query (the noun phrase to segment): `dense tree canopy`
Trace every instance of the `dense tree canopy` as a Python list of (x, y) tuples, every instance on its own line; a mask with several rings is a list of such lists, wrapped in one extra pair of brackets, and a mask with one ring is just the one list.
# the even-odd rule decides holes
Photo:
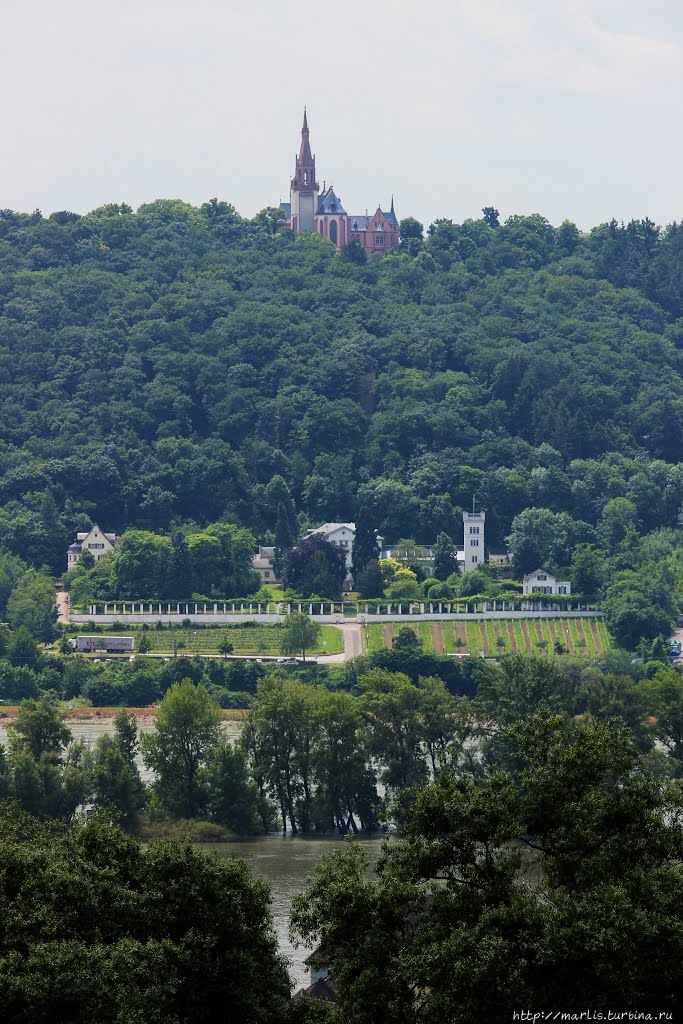
[(278, 953), (270, 920), (267, 887), (253, 879), (242, 860), (210, 858), (190, 847), (167, 842), (154, 843), (146, 848), (99, 819), (74, 826), (70, 832), (39, 824), (13, 806), (0, 801), (0, 899), (4, 910), (0, 935), (0, 1015), (4, 1021), (67, 1021), (71, 1024), (128, 1024), (133, 1021), (197, 1024), (229, 1020), (242, 1024), (277, 1024), (286, 1019), (289, 994), (287, 971)]
[[(273, 231), (268, 215), (245, 222), (228, 204), (211, 202), (198, 209), (178, 201), (158, 201), (133, 210), (113, 203), (83, 216), (0, 213), (0, 465), (0, 546), (59, 571), (72, 533), (94, 519), (107, 529), (131, 528), (164, 531), (192, 522), (200, 527), (224, 518), (262, 534), (293, 527), (293, 511), (315, 522), (352, 518), (358, 497), (384, 536), (457, 537), (450, 510), (480, 495), (492, 544), (501, 544), (517, 514), (527, 507), (544, 508), (597, 528), (613, 543), (630, 521), (643, 531), (674, 525), (683, 499), (683, 408), (679, 359), (683, 297), (680, 269), (683, 226), (656, 227), (652, 222), (606, 223), (584, 235), (569, 223), (555, 228), (539, 215), (509, 217), (503, 224), (491, 206), (478, 221), (435, 221), (422, 239), (420, 225), (408, 217), (402, 224), (402, 249), (380, 261), (356, 262), (316, 237)], [(606, 505), (621, 499), (630, 503), (626, 515)]]
[(351, 847), (323, 861), (294, 907), (294, 926), (300, 937), (322, 943), (335, 982), (339, 1004), (330, 1019), (342, 1024), (373, 1024), (378, 1020), (407, 1024), (471, 1024), (481, 1021), (505, 1022), (526, 1006), (550, 1014), (607, 1005), (630, 1010), (673, 1010), (678, 996), (683, 937), (679, 909), (682, 894), (680, 792), (648, 774), (627, 732), (601, 723), (581, 724), (540, 714), (505, 733), (517, 761), (513, 773), (496, 766), (482, 778), (447, 769), (414, 795), (404, 820), (402, 841), (386, 844), (375, 881), (369, 878), (362, 851)]

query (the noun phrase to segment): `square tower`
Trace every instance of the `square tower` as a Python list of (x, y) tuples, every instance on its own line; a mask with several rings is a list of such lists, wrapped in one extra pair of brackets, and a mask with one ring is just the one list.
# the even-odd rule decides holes
[(304, 110), (304, 117), (302, 131), (300, 151), (295, 161), (295, 172), (290, 184), (291, 226), (295, 232), (313, 232), (315, 228), (315, 216), (318, 204), (318, 196), (319, 186), (316, 180), (315, 159), (311, 151), (306, 110)]
[(463, 511), (464, 535), (464, 571), (468, 572), (480, 567), (485, 561), (484, 549), (485, 539), (485, 510), (477, 512), (471, 512)]

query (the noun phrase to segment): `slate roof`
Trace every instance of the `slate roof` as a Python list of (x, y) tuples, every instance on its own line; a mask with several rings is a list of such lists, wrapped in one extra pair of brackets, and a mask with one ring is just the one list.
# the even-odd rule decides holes
[(294, 996), (293, 999), (298, 1002), (307, 997), (333, 1003), (336, 1002), (336, 986), (330, 977), (319, 979), (307, 988), (299, 990)]
[(308, 535), (319, 534), (328, 535), (340, 529), (344, 528), (350, 530), (351, 532), (355, 532), (355, 523), (350, 523), (326, 523), (319, 527), (308, 531)]
[(347, 214), (340, 200), (331, 186), (321, 193), (318, 198), (318, 214), (328, 214), (332, 213)]
[(279, 207), (283, 212), (287, 220), (291, 219), (291, 203), (287, 202), (280, 202)]
[(398, 226), (398, 220), (395, 213), (394, 206), (393, 195), (392, 197), (390, 210), (388, 213), (384, 213), (387, 221), (391, 226)]
[(372, 217), (365, 215), (350, 215), (350, 229), (353, 231), (365, 230), (370, 222), (372, 221)]
[[(109, 533), (102, 531), (100, 531), (105, 538), (112, 544), (114, 545), (118, 543), (118, 536), (114, 533)], [(77, 542), (85, 540), (92, 532), (92, 530), (84, 532), (78, 532), (76, 538)]]

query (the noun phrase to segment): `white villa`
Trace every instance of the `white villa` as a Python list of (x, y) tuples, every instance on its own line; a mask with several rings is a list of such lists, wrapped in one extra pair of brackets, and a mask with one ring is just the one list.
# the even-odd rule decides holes
[(103, 556), (113, 550), (120, 540), (115, 533), (108, 533), (101, 531), (98, 525), (94, 525), (89, 532), (78, 532), (74, 543), (69, 546), (67, 554), (67, 568), (71, 570), (78, 562), (84, 550), (89, 550), (96, 562), (100, 560)]
[[(318, 527), (308, 530), (305, 536), (322, 535), (330, 542), (336, 544), (343, 549), (345, 553), (347, 572), (347, 584), (351, 586), (352, 555), (355, 532), (355, 523), (326, 523)], [(258, 553), (252, 557), (252, 567), (258, 572), (262, 583), (280, 583), (272, 566), (276, 548), (272, 546), (259, 546)], [(378, 538), (378, 558), (382, 557), (380, 553), (382, 538)]]
[(559, 580), (545, 569), (539, 569), (531, 573), (525, 575), (523, 579), (523, 594), (571, 595), (571, 582)]
[(326, 523), (321, 526), (307, 531), (306, 538), (315, 535), (322, 535), (329, 541), (343, 548), (345, 552), (347, 571), (350, 577), (352, 562), (352, 553), (353, 543), (355, 536), (355, 523)]
[(280, 582), (273, 568), (273, 562), (275, 555), (275, 546), (259, 546), (258, 553), (252, 557), (252, 566), (258, 573), (260, 578), (261, 584), (271, 584)]

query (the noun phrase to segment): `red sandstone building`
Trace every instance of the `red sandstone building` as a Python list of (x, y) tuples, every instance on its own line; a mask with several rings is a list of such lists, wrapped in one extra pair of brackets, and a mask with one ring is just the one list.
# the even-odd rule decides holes
[(347, 214), (332, 187), (326, 188), (321, 192), (316, 177), (315, 158), (311, 152), (306, 111), (304, 113), (300, 151), (295, 161), (295, 172), (290, 184), (290, 203), (280, 203), (288, 227), (297, 232), (315, 232), (331, 241), (339, 248), (354, 239), (364, 248), (368, 255), (378, 255), (399, 247), (398, 223), (394, 210), (393, 197), (389, 213), (385, 213), (379, 206), (372, 216)]

